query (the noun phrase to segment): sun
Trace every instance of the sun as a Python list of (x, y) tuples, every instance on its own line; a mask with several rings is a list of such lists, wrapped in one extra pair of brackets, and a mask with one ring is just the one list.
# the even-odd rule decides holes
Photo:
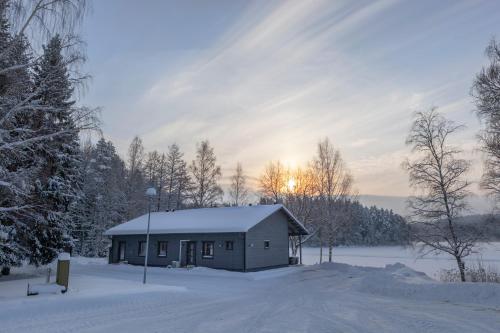
[(296, 183), (295, 179), (294, 178), (290, 178), (287, 183), (287, 188), (289, 191), (293, 191), (295, 189)]

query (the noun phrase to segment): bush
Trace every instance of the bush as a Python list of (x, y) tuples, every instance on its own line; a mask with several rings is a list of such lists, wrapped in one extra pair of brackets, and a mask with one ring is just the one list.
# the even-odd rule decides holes
[[(466, 281), (469, 282), (481, 282), (500, 283), (500, 274), (496, 268), (490, 265), (486, 266), (482, 260), (477, 260), (477, 262), (466, 267), (465, 271)], [(440, 280), (444, 282), (461, 282), (460, 273), (458, 269), (450, 269), (448, 270), (441, 270), (440, 275)]]
[(9, 275), (10, 273), (10, 267), (4, 266), (3, 268), (2, 266), (1, 273), (3, 275)]

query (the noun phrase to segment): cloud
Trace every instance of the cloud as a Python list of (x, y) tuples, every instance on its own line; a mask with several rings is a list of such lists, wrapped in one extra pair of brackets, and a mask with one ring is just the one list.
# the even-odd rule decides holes
[[(464, 5), (433, 9), (425, 19), (428, 29), (420, 29), (413, 35), (398, 36), (396, 22), (411, 18), (411, 11), (407, 9), (401, 13), (401, 4), (396, 1), (339, 2), (341, 1), (291, 1), (250, 4), (235, 22), (209, 47), (189, 52), (189, 56), (183, 57), (185, 50), (179, 50), (176, 57), (182, 59), (166, 69), (159, 79), (150, 84), (133, 104), (136, 111), (123, 121), (123, 127), (133, 129), (142, 135), (148, 149), (164, 150), (173, 142), (180, 144), (188, 159), (192, 157), (196, 142), (208, 138), (214, 147), (224, 170), (229, 170), (240, 160), (249, 174), (256, 178), (267, 161), (279, 159), (302, 165), (313, 156), (318, 139), (327, 136), (343, 151), (345, 159), (353, 171), (361, 192), (399, 195), (407, 192), (407, 179), (399, 166), (405, 150), (404, 141), (413, 111), (441, 104), (444, 113), (471, 121), (465, 113), (467, 98), (461, 91), (467, 79), (452, 81), (443, 77), (430, 79), (419, 77), (417, 71), (402, 60), (402, 53), (411, 55), (422, 40), (440, 27), (434, 24), (451, 12), (458, 13), (470, 7)], [(377, 38), (386, 42), (373, 43)], [(204, 22), (195, 23), (201, 29)], [(399, 38), (383, 40), (393, 35)]]
[(377, 139), (375, 138), (362, 138), (354, 141), (350, 144), (350, 146), (355, 148), (364, 147), (370, 144), (377, 142)]

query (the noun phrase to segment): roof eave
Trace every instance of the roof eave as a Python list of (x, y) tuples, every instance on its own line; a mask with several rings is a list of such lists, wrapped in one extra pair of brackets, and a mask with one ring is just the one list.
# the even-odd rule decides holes
[(308, 235), (309, 233), (308, 231), (296, 217), (283, 205), (281, 205), (281, 209), (283, 209), (290, 219), (296, 226), (298, 228), (297, 232), (293, 233), (291, 233), (289, 232), (290, 235), (295, 236), (304, 235)]

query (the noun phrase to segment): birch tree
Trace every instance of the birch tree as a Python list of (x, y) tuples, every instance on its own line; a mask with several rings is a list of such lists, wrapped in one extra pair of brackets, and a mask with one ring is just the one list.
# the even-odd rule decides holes
[(476, 76), (472, 89), (472, 95), (475, 101), (477, 114), (484, 124), (484, 128), (480, 134), (480, 139), (482, 144), (482, 148), (486, 156), (484, 167), (484, 172), (480, 186), (496, 197), (498, 203), (500, 200), (500, 44), (493, 39), (485, 50), (490, 62), (488, 66), (483, 68), (480, 73)]
[(334, 243), (336, 234), (341, 226), (347, 221), (342, 214), (343, 210), (344, 201), (349, 199), (352, 191), (352, 178), (341, 156), (340, 151), (334, 148), (328, 138), (326, 138), (318, 143), (316, 156), (312, 163), (314, 170), (315, 181), (317, 200), (316, 208), (318, 217), (316, 221), (318, 230), (318, 235), (320, 242), (320, 263), (322, 260), (322, 251), (323, 241), (326, 239), (329, 250), (328, 260), (331, 262)]
[(457, 219), (466, 208), (465, 201), (470, 183), (465, 179), (470, 167), (470, 162), (459, 157), (462, 151), (448, 143), (450, 137), (464, 127), (446, 119), (433, 108), (428, 111), (416, 113), (410, 132), (406, 140), (406, 144), (411, 147), (414, 156), (403, 164), (409, 175), (410, 184), (418, 193), (409, 200), (409, 207), (412, 213), (410, 222), (414, 225), (413, 231), (414, 237), (432, 252), (444, 252), (454, 257), (460, 272), (461, 280), (465, 282), (465, 264), (463, 259), (473, 251), (478, 235), (464, 229), (457, 223)]

